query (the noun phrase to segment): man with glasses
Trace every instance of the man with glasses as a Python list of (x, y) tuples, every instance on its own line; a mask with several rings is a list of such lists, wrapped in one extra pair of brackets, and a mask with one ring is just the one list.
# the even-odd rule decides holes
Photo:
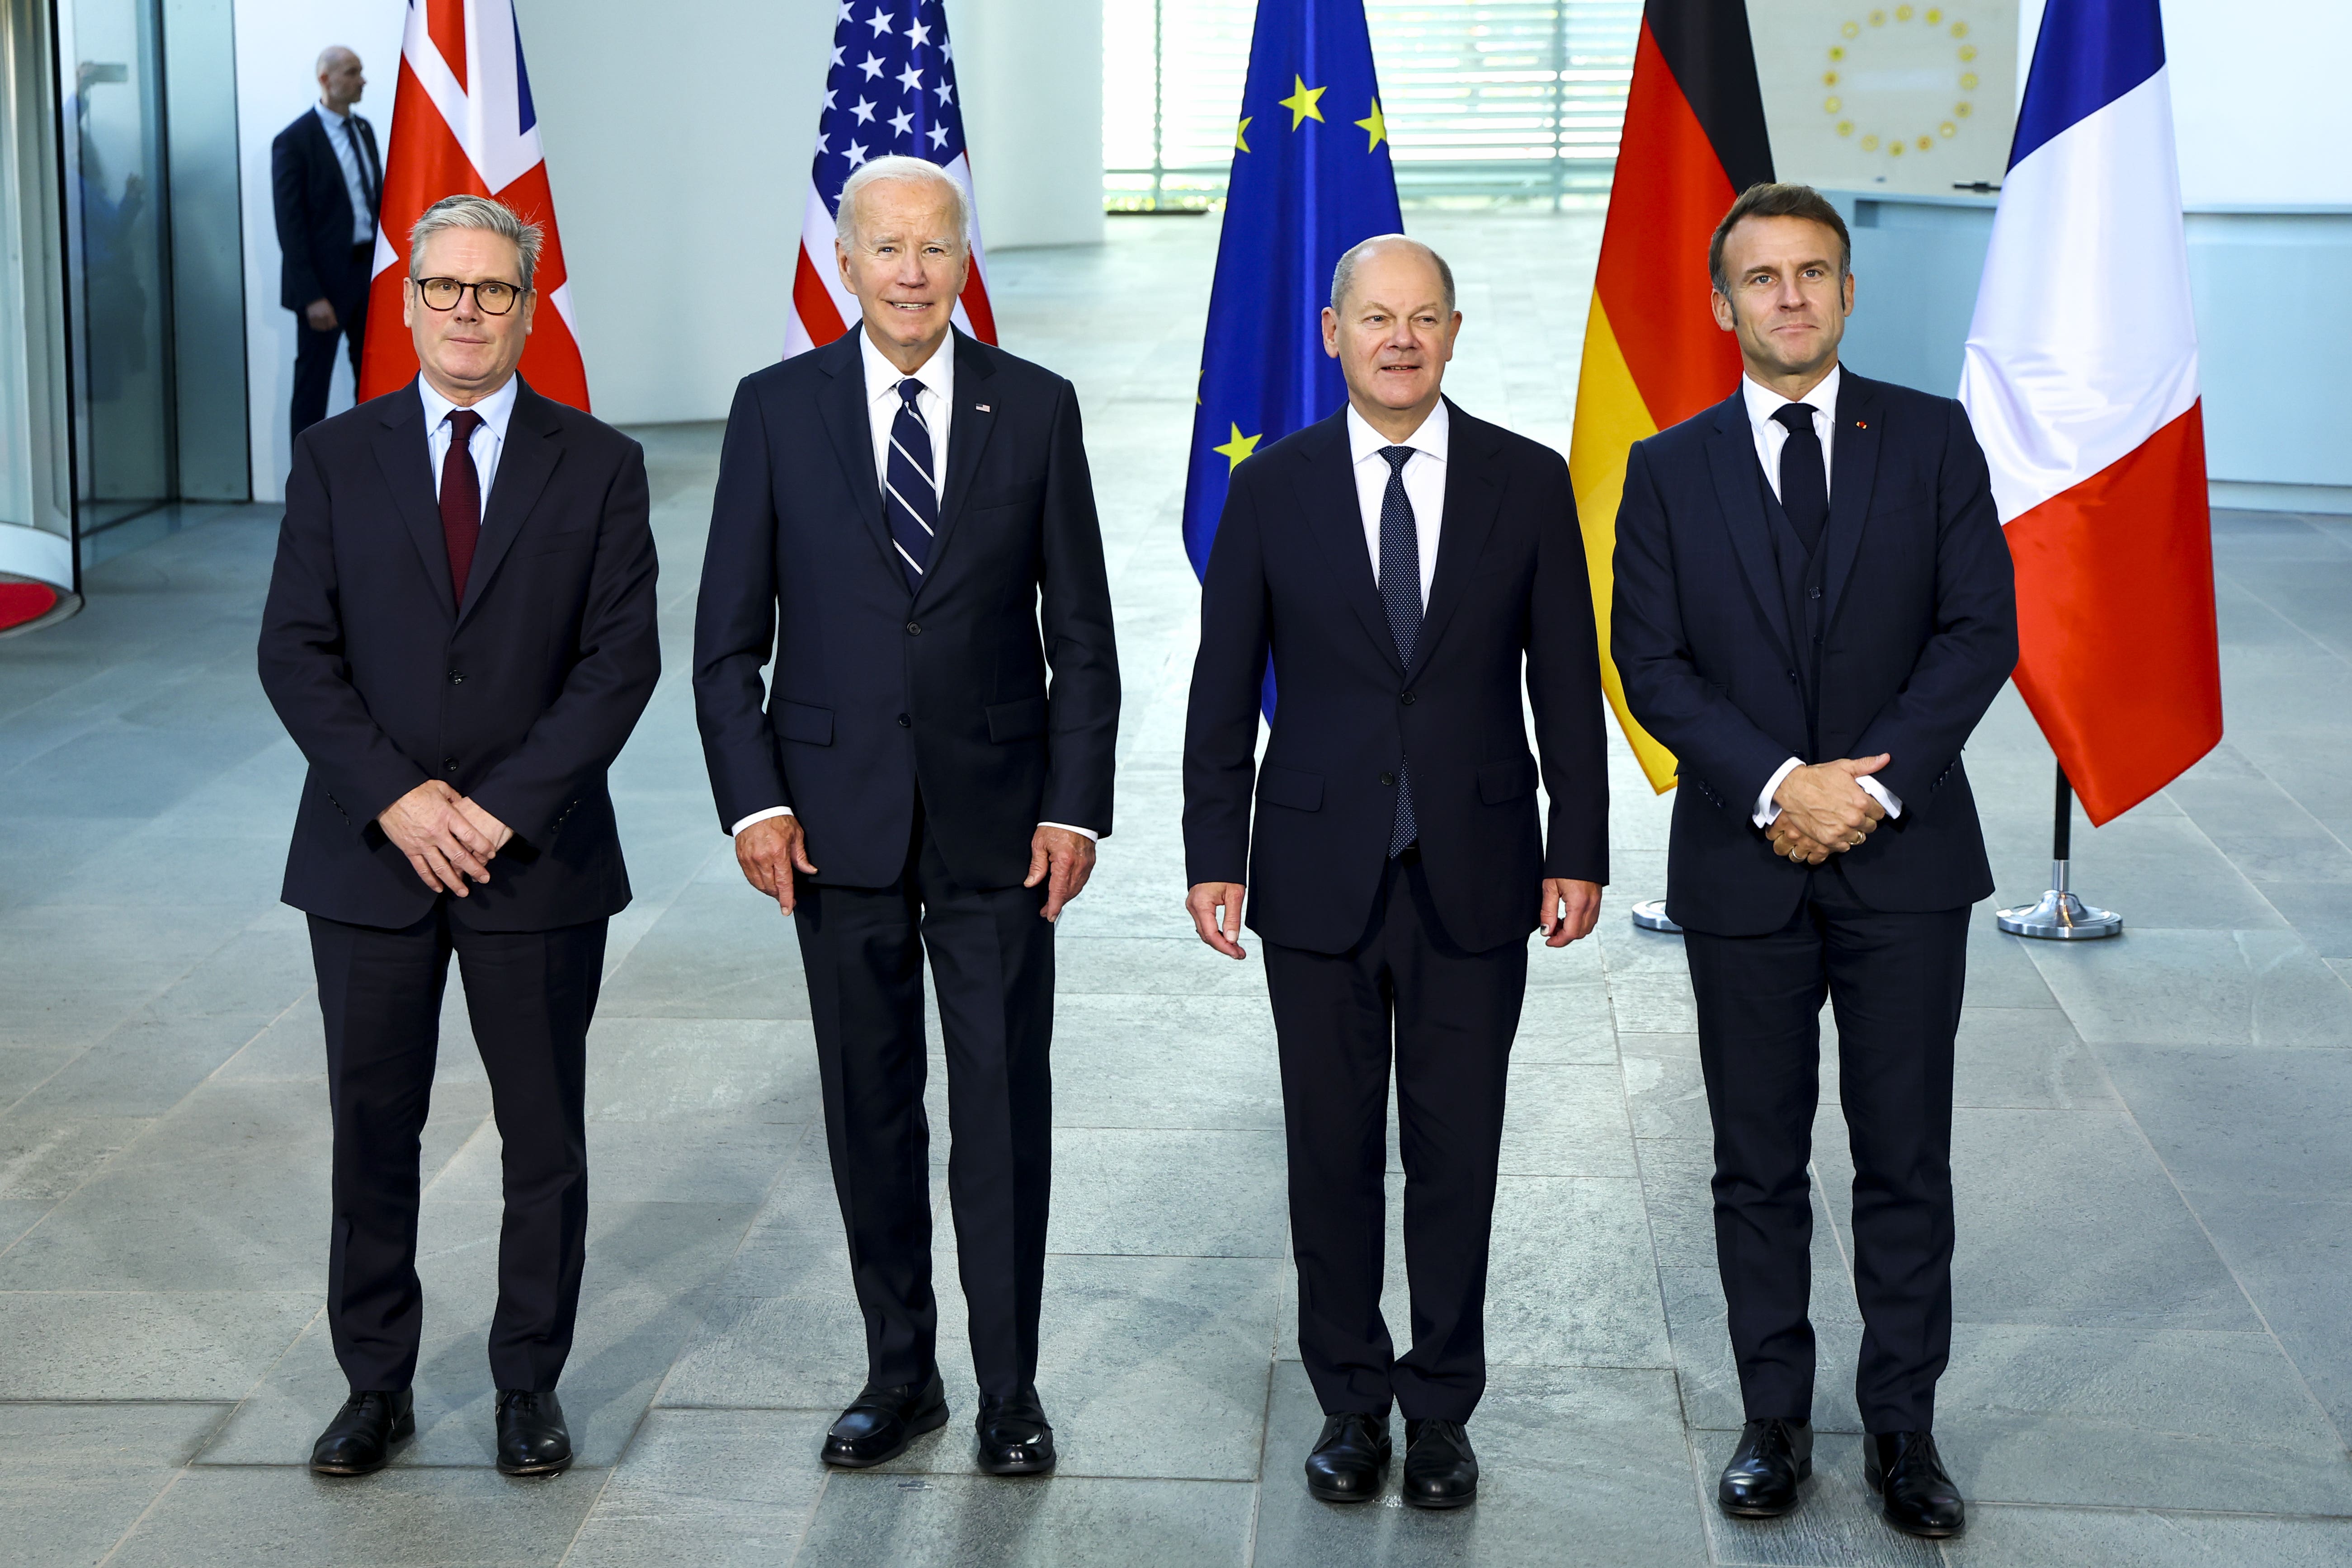
[(360, 366), (383, 170), (372, 124), (353, 111), (365, 86), (361, 59), (349, 48), (331, 45), (317, 59), (320, 100), (278, 135), (272, 143), (272, 178), (277, 233), (281, 250), (281, 303), (297, 316), (297, 353), (289, 416), (290, 435), (296, 436), (325, 416), (338, 339), (346, 340), (355, 379)]
[(375, 1470), (418, 1422), (411, 1388), (418, 1357), (423, 1297), (415, 1268), (420, 1156), (448, 966), (456, 956), (502, 1142), (505, 1205), (488, 1355), (496, 1387), (497, 1466), (510, 1475), (551, 1474), (570, 1465), (572, 1448), (555, 1392), (572, 1342), (585, 1246), (584, 1044), (601, 979), (607, 920), (631, 900), (606, 776), (658, 678), (655, 554), (643, 453), (636, 444), (583, 413), (538, 395), (515, 374), (532, 322), (541, 231), (496, 201), (462, 195), (436, 202), (413, 228), (404, 310), (422, 371), (416, 383), (312, 426), (298, 437), (258, 656), (263, 687), (308, 761), (282, 898), (308, 913), (323, 1017), (334, 1139), (327, 1316), (351, 1394), (314, 1447), (312, 1470), (342, 1477)]

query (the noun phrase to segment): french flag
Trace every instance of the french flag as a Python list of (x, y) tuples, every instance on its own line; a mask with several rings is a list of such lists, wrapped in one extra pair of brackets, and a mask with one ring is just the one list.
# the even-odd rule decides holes
[(589, 408), (588, 387), (541, 139), (511, 0), (409, 0), (390, 144), (386, 156), (359, 394), (361, 401), (398, 390), (419, 373), (412, 336), (401, 324), (402, 286), (408, 271), (407, 232), (435, 201), (458, 193), (495, 197), (545, 231), (533, 284), (540, 300), (519, 372), (536, 392), (584, 410)]
[(2222, 714), (2197, 348), (2158, 0), (2049, 0), (2042, 20), (1972, 323), (1959, 393), (1990, 466), (1993, 495), (2016, 565), (2021, 655), (2015, 679), (2095, 825), (2106, 822), (2166, 785), (2221, 741)]

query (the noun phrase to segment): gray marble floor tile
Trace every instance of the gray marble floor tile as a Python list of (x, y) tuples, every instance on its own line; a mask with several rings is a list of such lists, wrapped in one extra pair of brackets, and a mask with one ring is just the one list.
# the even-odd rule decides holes
[(1512, 1048), (1514, 1064), (1600, 1065), (1616, 1060), (1617, 1031), (1606, 982), (1597, 978), (1557, 985), (1529, 986)]
[(689, 1562), (706, 1568), (767, 1568), (791, 1560), (825, 1479), (804, 1419), (792, 1414), (768, 1411), (657, 1410), (648, 1414), (620, 1463), (614, 1468), (564, 1558), (564, 1568), (645, 1568)]
[(1241, 1483), (1061, 1477), (1010, 1480), (982, 1477), (914, 1477), (868, 1473), (829, 1477), (797, 1560), (814, 1565), (888, 1563), (896, 1568), (1076, 1568), (1101, 1562), (1105, 1543), (1115, 1542), (1121, 1568), (1209, 1568), (1248, 1562), (1252, 1489)]
[(318, 1291), (230, 1290), (0, 1290), (0, 1400), (234, 1401), (246, 1395), (282, 1356), (322, 1306)]
[[(757, 1205), (764, 1197), (788, 1152), (797, 1147), (805, 1136), (805, 1123), (713, 1116), (697, 1119), (683, 1129), (667, 1121), (592, 1121), (588, 1125), (587, 1147), (592, 1194), (599, 1202), (742, 1205)], [(494, 1123), (486, 1122), (429, 1188), (432, 1197), (445, 1201), (496, 1201), (502, 1194), (501, 1148)]]
[(2107, 942), (2034, 944), (2033, 959), (2084, 1039), (2096, 1043), (2343, 1047), (2352, 1046), (2352, 992), (2296, 932), (2285, 930), (2206, 931), (2128, 928), (2125, 938)]
[(2112, 1075), (2164, 1163), (2191, 1196), (2257, 1193), (2280, 1197), (2343, 1195), (2352, 1179), (2352, 1143), (2334, 1118), (2313, 1115), (2314, 1107), (2343, 1105), (2352, 1087), (2352, 1053), (2220, 1047), (2117, 1045), (2100, 1047)]
[(811, 1025), (798, 1020), (629, 1017), (608, 1013), (597, 1019), (588, 1043), (587, 1113), (592, 1121), (695, 1123), (738, 1119), (798, 1124), (822, 1120), (817, 1063)]
[(1687, 1470), (1688, 1454), (1669, 1375), (1658, 1372), (1498, 1366), (1468, 1427), (1480, 1464), (1478, 1501), (1458, 1511), (1429, 1512), (1403, 1507), (1399, 1489), (1404, 1435), (1402, 1418), (1391, 1419), (1398, 1454), (1381, 1500), (1353, 1505), (1328, 1505), (1307, 1496), (1300, 1468), (1322, 1417), (1302, 1368), (1288, 1363), (1277, 1367), (1258, 1505), (1255, 1561), (1262, 1564), (1370, 1563), (1388, 1564), (1591, 1564), (1594, 1568), (1685, 1568), (1706, 1562), (1706, 1545)]
[(0, 1533), (0, 1568), (35, 1568), (100, 1562), (226, 1414), (226, 1406), (194, 1403), (122, 1404), (0, 1404), (0, 1508), (9, 1523)]
[(2227, 1193), (2206, 1191), (2190, 1199), (2221, 1256), (2250, 1297), (2305, 1383), (2340, 1432), (2352, 1431), (2352, 1300), (2347, 1294), (2347, 1259), (2352, 1259), (2352, 1199), (2331, 1196), (2287, 1198), (2259, 1191)]
[(16, 1115), (150, 1119), (169, 1110), (261, 1032), (278, 1014), (187, 1014), (176, 1011), (167, 991), (162, 999), (126, 1019), (106, 1037), (73, 1057), (16, 1108)]
[(1284, 1142), (1279, 1131), (1215, 1131), (1061, 1128), (1055, 1137), (1055, 1192), (1047, 1245), (1055, 1252), (1168, 1256), (1278, 1258), (1283, 1255), (1286, 1205)]
[(1627, 1034), (1620, 1036), (1625, 1092), (1633, 1135), (1645, 1140), (1668, 1140), (1709, 1145), (1713, 1136), (1704, 1079), (1694, 1035)]
[(1622, 1073), (1613, 1064), (1596, 1066), (1539, 1064), (1515, 1060), (1509, 1069), (1499, 1170), (1506, 1175), (1625, 1176), (1634, 1173), (1633, 1142), (1629, 1132)]
[(1964, 1006), (1955, 1052), (1955, 1105), (1979, 1108), (2076, 1109), (2117, 1107), (2119, 1102), (2095, 1052), (2081, 1039), (2064, 1013), (2057, 1008)]
[(810, 1016), (796, 939), (773, 905), (736, 876), (732, 881), (694, 881), (685, 889), (607, 980), (600, 996), (600, 1014), (614, 1016), (804, 1019)]
[(2260, 1564), (2267, 1568), (2336, 1568), (2352, 1560), (2352, 1521), (2337, 1518), (2263, 1519), (2233, 1512), (2212, 1514), (2113, 1508), (2080, 1509), (1988, 1505), (1971, 1502), (1968, 1534), (1943, 1549), (1951, 1568), (2046, 1568), (2053, 1564), (2099, 1564), (2105, 1568), (2205, 1568)]
[(153, 1116), (77, 1114), (71, 1110), (52, 1110), (37, 1096), (0, 1120), (0, 1198), (57, 1204), (70, 1195), (154, 1124)]
[(1193, 997), (1122, 993), (1063, 996), (1055, 1004), (1054, 1050), (1054, 1112), (1057, 1127), (1279, 1130), (1283, 1124), (1280, 1071), (1271, 1016), (1262, 996)]
[(1900, 1534), (1884, 1522), (1877, 1499), (1862, 1478), (1862, 1436), (1851, 1431), (1817, 1431), (1811, 1479), (1804, 1486), (1799, 1510), (1778, 1520), (1739, 1520), (1726, 1515), (1713, 1504), (1718, 1475), (1738, 1446), (1738, 1431), (1694, 1432), (1692, 1451), (1712, 1561), (1715, 1564), (1788, 1568), (1941, 1568), (1944, 1561), (1936, 1545)]
[(1262, 999), (1265, 994), (1263, 972), (1255, 942), (1244, 943), (1250, 956), (1239, 962), (1222, 957), (1189, 933), (1175, 937), (1082, 936), (1057, 931), (1055, 946), (1058, 1013), (1076, 998), (1097, 993), (1127, 994), (1191, 997), (1228, 996)]
[(1617, 1028), (1627, 1033), (1694, 1034), (1696, 1028), (1696, 1009), (1686, 972), (1638, 972), (1610, 974), (1609, 992)]
[[(1494, 1364), (1597, 1367), (1668, 1367), (1672, 1363), (1640, 1181), (1631, 1178), (1513, 1177), (1499, 1183), (1488, 1278), (1486, 1321), (1486, 1352)], [(1400, 1226), (1391, 1222), (1391, 1297), (1405, 1280)], [(1392, 1333), (1406, 1335), (1411, 1319), (1401, 1299), (1389, 1310)]]

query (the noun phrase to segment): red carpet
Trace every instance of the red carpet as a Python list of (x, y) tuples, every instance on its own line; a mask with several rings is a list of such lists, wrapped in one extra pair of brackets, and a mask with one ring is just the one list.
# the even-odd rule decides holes
[(26, 582), (0, 582), (0, 630), (5, 630), (36, 619), (50, 611), (59, 601), (59, 594), (46, 584)]

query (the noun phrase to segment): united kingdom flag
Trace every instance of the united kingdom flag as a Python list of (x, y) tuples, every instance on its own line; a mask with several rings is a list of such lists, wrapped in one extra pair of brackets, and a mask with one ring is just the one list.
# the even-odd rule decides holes
[[(943, 168), (971, 196), (971, 171), (942, 0), (842, 0), (808, 187), (783, 358), (838, 338), (861, 314), (855, 300), (841, 284), (835, 258), (835, 216), (843, 185), (856, 167), (874, 158), (893, 154), (920, 157)], [(984, 260), (975, 219), (969, 277), (953, 316), (957, 324), (985, 342), (997, 337), (984, 279)]]
[(532, 284), (541, 301), (519, 370), (535, 391), (585, 410), (590, 401), (568, 278), (511, 0), (410, 0), (382, 194), (366, 334), (359, 393), (361, 400), (395, 391), (417, 374), (412, 336), (399, 327), (409, 229), (434, 202), (457, 193), (493, 196), (543, 229), (544, 241)]

